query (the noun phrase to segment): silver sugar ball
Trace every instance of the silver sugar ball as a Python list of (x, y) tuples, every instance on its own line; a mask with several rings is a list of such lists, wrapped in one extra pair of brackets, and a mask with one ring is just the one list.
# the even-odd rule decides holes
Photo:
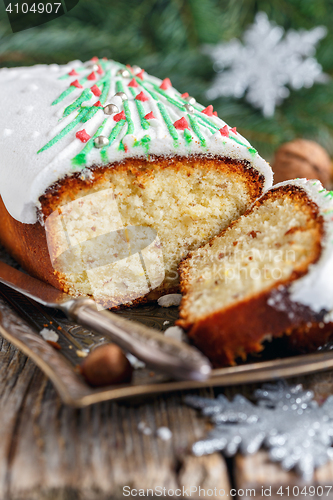
[(103, 109), (105, 114), (110, 115), (114, 114), (119, 112), (119, 111), (118, 107), (114, 104), (107, 104)]
[(141, 70), (141, 68), (139, 66), (135, 65), (131, 67), (133, 68), (132, 69), (134, 73), (135, 74), (139, 73)]
[(192, 105), (196, 103), (196, 99), (193, 97), (189, 96), (185, 98), (185, 100), (188, 104), (192, 104)]
[(87, 64), (87, 69), (88, 67), (91, 71), (95, 71), (94, 72), (98, 70), (99, 68), (98, 64), (91, 62)]
[(94, 139), (94, 144), (96, 148), (101, 148), (107, 146), (109, 144), (109, 140), (104, 136), (99, 136)]
[(119, 75), (123, 77), (124, 78), (130, 78), (131, 75), (130, 74), (128, 70), (126, 69), (119, 69), (116, 74), (117, 75)]
[(185, 104), (184, 106), (187, 112), (190, 113), (194, 113), (195, 109), (194, 108), (191, 104)]
[(124, 101), (128, 100), (128, 99), (127, 95), (123, 92), (119, 91), (121, 92), (117, 92), (114, 97), (119, 97)]

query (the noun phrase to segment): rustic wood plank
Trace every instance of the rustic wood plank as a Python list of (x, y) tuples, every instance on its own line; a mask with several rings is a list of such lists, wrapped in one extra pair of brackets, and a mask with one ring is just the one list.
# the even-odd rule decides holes
[(209, 456), (197, 457), (188, 455), (184, 460), (179, 476), (179, 480), (180, 486), (184, 495), (188, 494), (193, 498), (210, 498), (216, 500), (225, 499), (229, 494), (231, 487), (225, 461), (221, 454), (215, 453)]
[(314, 391), (315, 400), (320, 404), (324, 402), (333, 392), (333, 371), (328, 371), (326, 372), (314, 374), (310, 377), (300, 377), (295, 379), (295, 383), (302, 383), (305, 388)]
[[(172, 489), (179, 487), (199, 486), (204, 489), (215, 488), (229, 490), (230, 486), (224, 459), (219, 454), (198, 458), (190, 456), (190, 446), (194, 441), (203, 437), (206, 432), (206, 422), (193, 409), (184, 407), (180, 393), (151, 398), (147, 401), (120, 403), (106, 403), (79, 410), (62, 405), (52, 386), (35, 366), (7, 342), (2, 339), (0, 365), (0, 414), (2, 425), (0, 432), (0, 498), (13, 499), (91, 499), (122, 498), (122, 487), (127, 484), (132, 488), (152, 488), (160, 486)], [(283, 471), (278, 464), (272, 464), (267, 458), (267, 453), (262, 451), (252, 457), (236, 457), (234, 471), (237, 489), (255, 488), (257, 497), (261, 497), (261, 487), (272, 488), (272, 495), (279, 485), (300, 486), (305, 484), (296, 474)], [(313, 377), (295, 380), (316, 391), (317, 398), (321, 401), (333, 391), (333, 377), (331, 372), (318, 374)], [(333, 476), (333, 464), (329, 463), (317, 471), (312, 484), (331, 485)], [(159, 426), (168, 426), (173, 432), (172, 440), (166, 442), (156, 438), (155, 431)], [(240, 391), (249, 396), (256, 385), (227, 389), (228, 395)], [(145, 422), (152, 431), (151, 435), (143, 435), (138, 428), (139, 422)], [(204, 390), (200, 393), (212, 397), (212, 391)]]
[[(333, 463), (331, 462), (320, 468), (316, 471), (312, 480), (306, 481), (292, 471), (288, 472), (283, 470), (279, 465), (271, 462), (268, 453), (262, 450), (251, 456), (245, 456), (237, 455), (235, 462), (235, 467), (234, 472), (236, 480), (236, 489), (242, 489), (245, 493), (241, 498), (265, 498), (269, 497), (273, 500), (280, 500), (284, 497), (306, 498), (310, 496), (307, 492), (309, 486), (315, 487), (322, 486), (324, 493), (311, 495), (314, 499), (324, 498), (333, 499)], [(283, 497), (279, 492), (284, 493)], [(301, 495), (302, 489), (304, 493)]]
[(34, 364), (14, 348), (7, 342), (0, 337), (0, 388), (1, 392), (0, 399), (0, 422), (1, 420), (0, 433), (0, 498), (6, 498), (7, 492), (8, 468), (12, 459), (16, 444), (16, 432), (20, 417), (21, 408), (26, 396), (31, 380), (36, 369)]
[[(260, 451), (254, 455), (248, 456), (237, 455), (235, 462), (235, 467), (234, 472), (235, 476), (236, 488), (243, 490), (248, 493), (244, 495), (244, 498), (255, 497), (264, 498), (263, 489), (268, 497), (273, 500), (284, 498), (276, 493), (280, 487), (290, 486), (291, 488), (296, 485), (307, 485), (294, 472), (286, 472), (277, 464), (270, 462), (267, 451)], [(249, 493), (252, 489), (256, 493)]]
[[(113, 498), (123, 498), (123, 486), (127, 485), (136, 489), (144, 489), (160, 487), (175, 490), (195, 478), (197, 486), (206, 487), (219, 485), (226, 490), (230, 488), (225, 461), (221, 455), (196, 459), (189, 454), (192, 443), (206, 434), (206, 422), (192, 409), (182, 404), (182, 393), (119, 403), (109, 402), (78, 410), (62, 404), (51, 384), (35, 365), (6, 341), (1, 339), (0, 376), (0, 416), (2, 425), (0, 429), (0, 498), (8, 500), (33, 500), (60, 499), (101, 500)], [(172, 432), (172, 438), (166, 442), (156, 436), (156, 429), (166, 425)], [(151, 431), (150, 435), (143, 434), (137, 426), (143, 421)], [(201, 390), (202, 395), (213, 395), (211, 390)]]

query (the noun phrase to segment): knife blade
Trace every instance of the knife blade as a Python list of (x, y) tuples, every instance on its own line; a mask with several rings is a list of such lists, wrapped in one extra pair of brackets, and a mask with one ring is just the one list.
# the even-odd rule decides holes
[(211, 371), (211, 366), (207, 358), (194, 347), (165, 336), (158, 331), (138, 323), (127, 320), (107, 310), (98, 310), (94, 301), (86, 297), (75, 298), (58, 290), (52, 286), (28, 275), (0, 261), (0, 282), (45, 306), (59, 309), (65, 313), (69, 319), (105, 336), (125, 350), (129, 352), (146, 363), (150, 367), (179, 379), (200, 381), (208, 378)]

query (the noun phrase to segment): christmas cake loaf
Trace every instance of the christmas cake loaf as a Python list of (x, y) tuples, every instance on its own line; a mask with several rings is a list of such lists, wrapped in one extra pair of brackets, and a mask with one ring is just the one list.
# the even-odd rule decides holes
[(147, 298), (154, 299), (167, 292), (176, 291), (179, 285), (177, 270), (178, 262), (190, 251), (207, 242), (247, 210), (253, 201), (272, 185), (272, 174), (269, 166), (240, 134), (221, 120), (211, 106), (205, 107), (198, 104), (187, 93), (181, 94), (173, 88), (169, 79), (160, 80), (147, 74), (144, 70), (108, 60), (94, 58), (86, 63), (75, 61), (63, 66), (48, 65), (0, 70), (0, 89), (3, 96), (0, 123), (1, 165), (0, 240), (23, 267), (32, 274), (71, 294), (93, 296), (106, 307), (128, 304)]
[(263, 340), (288, 334), (289, 343), (298, 350), (312, 350), (326, 342), (333, 332), (333, 192), (325, 191), (319, 181), (300, 179), (277, 184), (258, 199), (248, 211), (209, 243), (191, 253), (180, 265), (181, 288), (184, 295), (181, 304), (179, 325), (183, 327), (196, 345), (217, 365), (234, 364), (237, 358), (246, 358), (247, 354), (261, 351)]

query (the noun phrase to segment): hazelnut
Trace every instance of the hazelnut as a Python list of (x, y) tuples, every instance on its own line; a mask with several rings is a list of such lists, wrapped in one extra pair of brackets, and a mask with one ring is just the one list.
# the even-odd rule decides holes
[(274, 184), (287, 180), (297, 178), (319, 179), (326, 188), (331, 189), (332, 162), (328, 154), (324, 148), (314, 141), (302, 139), (298, 139), (293, 141), (285, 143), (276, 151), (272, 167), (274, 174)]
[(81, 373), (89, 384), (93, 386), (103, 386), (123, 383), (131, 381), (133, 369), (131, 365), (122, 350), (116, 344), (106, 344), (95, 349), (87, 356), (81, 366)]

